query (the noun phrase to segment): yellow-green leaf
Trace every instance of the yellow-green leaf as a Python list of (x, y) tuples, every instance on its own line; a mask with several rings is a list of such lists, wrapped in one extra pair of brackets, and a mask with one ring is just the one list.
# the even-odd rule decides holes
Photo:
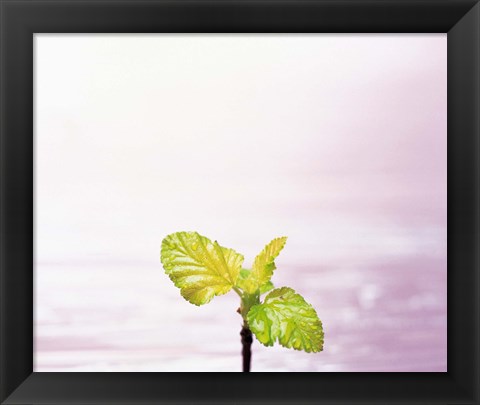
[(324, 335), (321, 321), (318, 317), (314, 308), (292, 289), (287, 287), (283, 287), (271, 291), (265, 298), (264, 302), (256, 305), (251, 308), (247, 315), (248, 323), (249, 327), (259, 341), (266, 346), (272, 346), (277, 340), (282, 346), (308, 352), (318, 352), (323, 350)]
[(177, 287), (180, 288), (181, 295), (188, 301), (196, 305), (202, 305), (208, 303), (214, 296), (225, 294), (234, 286), (237, 281), (244, 257), (232, 249), (223, 247), (196, 232), (178, 232), (169, 235), (163, 239), (161, 249), (161, 261), (166, 273)]
[(247, 287), (247, 282), (250, 271), (249, 269), (242, 268), (240, 271), (239, 276), (236, 283), (236, 286), (245, 291)]
[(274, 239), (268, 244), (265, 247), (256, 257), (251, 270), (248, 275), (242, 283), (243, 287), (239, 287), (248, 293), (251, 294), (258, 290), (269, 281), (272, 276), (273, 272), (276, 268), (274, 261), (285, 245), (287, 237), (280, 237)]
[(269, 281), (261, 286), (260, 287), (259, 292), (261, 295), (269, 291), (274, 289), (275, 288), (274, 284), (270, 281)]
[[(248, 287), (249, 273), (250, 275), (251, 270), (242, 268), (240, 272), (239, 276), (237, 280), (236, 286), (243, 290), (248, 292), (249, 288)], [(275, 288), (272, 282), (271, 281), (267, 281), (267, 282), (259, 287), (259, 294), (261, 295)]]

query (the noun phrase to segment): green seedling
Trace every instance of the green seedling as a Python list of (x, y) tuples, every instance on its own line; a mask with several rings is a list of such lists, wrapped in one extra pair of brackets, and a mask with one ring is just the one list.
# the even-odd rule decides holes
[[(207, 304), (216, 296), (225, 294), (231, 290), (235, 291), (240, 297), (240, 306), (238, 310), (243, 320), (241, 334), (243, 362), (243, 372), (250, 371), (252, 334), (265, 346), (272, 346), (276, 341), (284, 347), (309, 352), (318, 352), (323, 350), (324, 337), (322, 324), (314, 308), (299, 294), (289, 287), (276, 288), (270, 280), (276, 267), (274, 261), (285, 245), (287, 237), (274, 238), (256, 257), (251, 269), (242, 268), (244, 257), (232, 249), (224, 247), (195, 232), (178, 232), (169, 235), (163, 239), (161, 247), (161, 261), (166, 273), (187, 301), (198, 306)], [(268, 293), (261, 301), (261, 295)]]

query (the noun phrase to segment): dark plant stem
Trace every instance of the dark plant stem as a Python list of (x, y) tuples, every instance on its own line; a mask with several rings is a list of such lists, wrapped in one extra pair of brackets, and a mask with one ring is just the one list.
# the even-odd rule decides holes
[(244, 325), (240, 333), (241, 337), (242, 347), (243, 369), (243, 372), (250, 372), (251, 358), (251, 345), (253, 340), (252, 333), (248, 327), (248, 326)]

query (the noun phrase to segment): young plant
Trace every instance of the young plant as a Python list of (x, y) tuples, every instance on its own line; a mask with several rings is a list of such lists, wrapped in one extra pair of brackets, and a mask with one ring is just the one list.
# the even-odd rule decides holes
[[(178, 232), (169, 235), (163, 239), (161, 247), (161, 261), (166, 273), (187, 301), (198, 306), (206, 304), (212, 300), (214, 296), (225, 294), (231, 290), (235, 291), (241, 299), (238, 311), (244, 320), (241, 334), (243, 362), (243, 372), (250, 372), (252, 332), (260, 342), (266, 346), (271, 346), (277, 341), (284, 347), (311, 352), (318, 352), (323, 350), (324, 335), (321, 323), (313, 307), (291, 288), (287, 287), (275, 288), (270, 280), (276, 267), (274, 261), (286, 243), (287, 237), (274, 238), (256, 257), (251, 269), (241, 268), (245, 257), (232, 249), (224, 247), (195, 232)], [(262, 302), (260, 296), (268, 292)]]

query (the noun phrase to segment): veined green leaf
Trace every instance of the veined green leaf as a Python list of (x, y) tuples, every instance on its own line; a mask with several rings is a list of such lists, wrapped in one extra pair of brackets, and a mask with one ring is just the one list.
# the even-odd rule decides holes
[(223, 247), (196, 232), (178, 232), (169, 235), (163, 239), (161, 249), (161, 261), (167, 274), (176, 286), (180, 288), (182, 296), (188, 301), (196, 305), (202, 305), (208, 303), (216, 295), (221, 295), (226, 293), (234, 286), (237, 281), (244, 257), (232, 249)]
[(265, 247), (256, 257), (251, 270), (242, 284), (243, 286), (243, 290), (250, 294), (259, 289), (269, 281), (276, 267), (274, 261), (285, 245), (287, 237), (274, 238), (269, 244), (268, 243)]
[(237, 278), (236, 286), (243, 290), (246, 290), (247, 286), (247, 284), (246, 283), (251, 270), (243, 268), (240, 271), (238, 279)]
[(270, 281), (268, 281), (268, 282), (262, 285), (259, 290), (260, 294), (261, 295), (265, 293), (274, 289), (275, 288), (274, 284)]
[(253, 306), (248, 313), (247, 316), (249, 327), (260, 342), (267, 346), (272, 346), (277, 339), (282, 346), (308, 352), (318, 352), (323, 350), (323, 346), (324, 336), (321, 322), (318, 317), (313, 307), (305, 301), (303, 297), (290, 288), (286, 287), (282, 287), (271, 291), (265, 298), (263, 303)]
[[(236, 285), (238, 287), (244, 291), (248, 292), (249, 290), (248, 286), (249, 275), (251, 271), (252, 270), (242, 268), (238, 277)], [(273, 283), (271, 281), (267, 281), (266, 283), (260, 286), (259, 290), (259, 294), (261, 295), (275, 288)]]

